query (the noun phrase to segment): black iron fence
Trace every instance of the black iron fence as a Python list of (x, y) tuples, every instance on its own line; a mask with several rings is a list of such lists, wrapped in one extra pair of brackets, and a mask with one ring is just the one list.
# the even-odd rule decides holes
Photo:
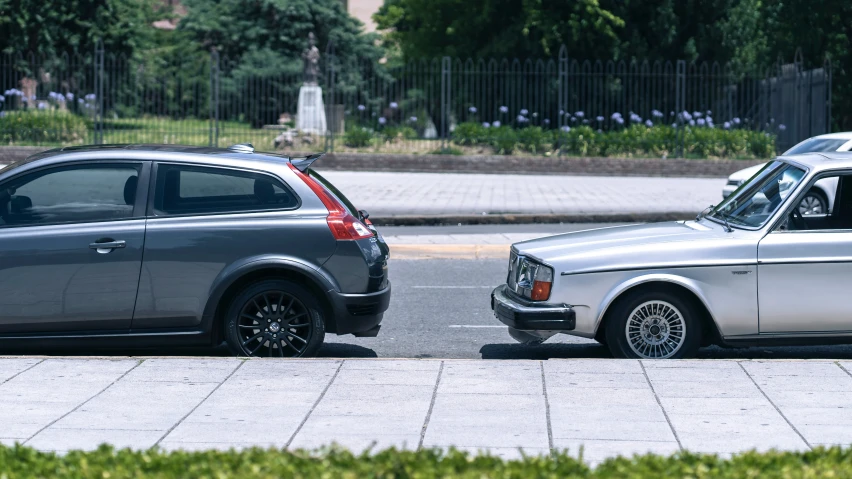
[(344, 69), (330, 47), (323, 55), (316, 85), (305, 85), (300, 60), (268, 59), (273, 68), (251, 67), (236, 59), (220, 58), (216, 52), (168, 62), (124, 58), (99, 49), (88, 55), (66, 56), (48, 60), (18, 53), (0, 58), (0, 144), (31, 145), (63, 145), (87, 143), (173, 143), (217, 146), (248, 142), (263, 150), (377, 151), (407, 153), (510, 153), (521, 149), (537, 154), (688, 156), (767, 156), (771, 149), (783, 150), (810, 136), (830, 132), (831, 72), (828, 62), (822, 68), (806, 69), (800, 55), (791, 63), (753, 71), (736, 70), (727, 65), (674, 62), (576, 61), (563, 48), (557, 58), (529, 60), (460, 60), (447, 57), (396, 64), (367, 63)]

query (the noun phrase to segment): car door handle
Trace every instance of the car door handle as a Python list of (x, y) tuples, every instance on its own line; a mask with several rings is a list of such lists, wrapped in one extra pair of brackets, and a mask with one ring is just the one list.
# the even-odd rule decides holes
[(103, 252), (105, 253), (118, 248), (126, 248), (126, 241), (122, 240), (117, 241), (109, 240), (105, 240), (92, 243), (88, 246), (92, 249), (98, 250), (98, 252)]

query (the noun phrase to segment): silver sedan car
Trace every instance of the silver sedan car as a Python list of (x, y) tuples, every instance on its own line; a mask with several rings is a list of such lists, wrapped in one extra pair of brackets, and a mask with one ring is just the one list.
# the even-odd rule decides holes
[[(690, 221), (612, 227), (558, 235), (513, 244), (506, 283), (492, 291), (491, 305), (497, 319), (508, 326), (511, 336), (524, 343), (541, 342), (560, 332), (593, 339), (608, 345), (614, 356), (624, 358), (682, 358), (691, 356), (703, 345), (747, 346), (777, 344), (852, 343), (852, 306), (846, 301), (852, 276), (852, 153), (817, 153), (780, 157), (766, 164), (754, 177), (716, 207)], [(829, 214), (802, 215), (797, 206), (816, 181), (836, 180), (835, 205)]]

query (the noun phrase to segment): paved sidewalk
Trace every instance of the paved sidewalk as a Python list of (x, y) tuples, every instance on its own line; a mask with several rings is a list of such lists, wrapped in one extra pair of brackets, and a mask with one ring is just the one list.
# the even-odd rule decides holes
[(91, 449), (104, 442), (131, 448), (199, 449), (262, 446), (312, 449), (335, 442), (358, 451), (370, 447), (458, 447), (471, 451), (486, 450), (509, 458), (521, 454), (545, 454), (564, 448), (575, 455), (584, 446), (584, 457), (594, 464), (606, 457), (651, 451), (666, 454), (682, 449), (726, 455), (751, 449), (802, 450), (822, 444), (849, 444), (852, 440), (852, 361), (665, 361), (595, 360), (504, 361), (426, 360), (245, 360), (226, 358), (83, 359), (79, 358), (1, 358), (0, 369), (0, 443), (20, 442), (44, 450)]
[(425, 173), (352, 172), (324, 171), (323, 175), (331, 181), (359, 208), (367, 210), (374, 217), (437, 215), (526, 214), (556, 214), (571, 215), (594, 214), (636, 214), (697, 212), (721, 200), (721, 191), (726, 179), (635, 177), (608, 177), (541, 175), (513, 175)]

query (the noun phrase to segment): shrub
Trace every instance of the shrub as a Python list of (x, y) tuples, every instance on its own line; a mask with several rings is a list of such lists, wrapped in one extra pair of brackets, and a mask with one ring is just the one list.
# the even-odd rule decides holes
[(344, 135), (344, 143), (346, 146), (359, 148), (369, 146), (373, 137), (373, 132), (366, 128), (357, 126), (347, 130)]
[(582, 156), (597, 156), (601, 154), (601, 135), (591, 128), (587, 126), (583, 126), (574, 128), (567, 132), (560, 130), (556, 132), (559, 144), (563, 152), (575, 154)]
[(541, 127), (535, 126), (531, 126), (518, 130), (517, 135), (518, 143), (523, 150), (533, 153), (540, 153), (545, 151), (547, 145), (552, 141), (547, 134)]
[(397, 127), (386, 127), (381, 131), (383, 140), (389, 142), (394, 142), (398, 140), (412, 140), (418, 138), (417, 132), (414, 128), (407, 126), (401, 126)]
[(82, 143), (87, 139), (89, 130), (86, 119), (66, 111), (51, 111), (21, 110), (5, 112), (0, 118), (0, 142), (7, 144)]
[(757, 158), (769, 158), (773, 156), (776, 150), (776, 137), (768, 133), (756, 131), (747, 131), (746, 140), (749, 152)]
[(512, 154), (517, 147), (518, 141), (518, 136), (515, 130), (508, 126), (502, 126), (495, 128), (490, 128), (490, 143), (497, 154), (502, 154), (507, 155)]
[(465, 145), (469, 146), (486, 143), (489, 137), (489, 130), (479, 123), (471, 122), (466, 122), (456, 125), (456, 126), (452, 133), (453, 142), (460, 145)]
[(460, 149), (452, 147), (444, 147), (446, 148), (441, 148), (431, 151), (430, 154), (460, 156), (464, 155), (464, 151)]
[(587, 126), (576, 127), (567, 132), (556, 130), (552, 133), (554, 145), (563, 153), (582, 156), (619, 156), (623, 157), (644, 156), (673, 156), (682, 140), (685, 154), (705, 158), (770, 158), (775, 153), (775, 137), (764, 133), (745, 130), (726, 130), (718, 128), (705, 128), (685, 127), (680, 132), (671, 126), (665, 125), (649, 127), (642, 125), (632, 125), (623, 129), (604, 132), (598, 132)]
[(0, 477), (24, 479), (48, 478), (156, 478), (213, 477), (222, 479), (285, 478), (423, 478), (588, 478), (601, 479), (622, 478), (645, 479), (690, 478), (812, 478), (829, 477), (842, 478), (852, 476), (852, 449), (818, 447), (804, 452), (748, 452), (724, 459), (714, 455), (682, 452), (670, 456), (648, 455), (608, 459), (593, 469), (568, 454), (525, 457), (518, 460), (506, 460), (486, 455), (473, 456), (454, 450), (444, 453), (432, 450), (400, 451), (393, 449), (358, 455), (334, 447), (317, 452), (265, 450), (258, 448), (239, 451), (164, 452), (157, 450), (139, 451), (117, 450), (104, 446), (93, 452), (72, 451), (63, 455), (38, 451), (24, 446), (0, 447)]

